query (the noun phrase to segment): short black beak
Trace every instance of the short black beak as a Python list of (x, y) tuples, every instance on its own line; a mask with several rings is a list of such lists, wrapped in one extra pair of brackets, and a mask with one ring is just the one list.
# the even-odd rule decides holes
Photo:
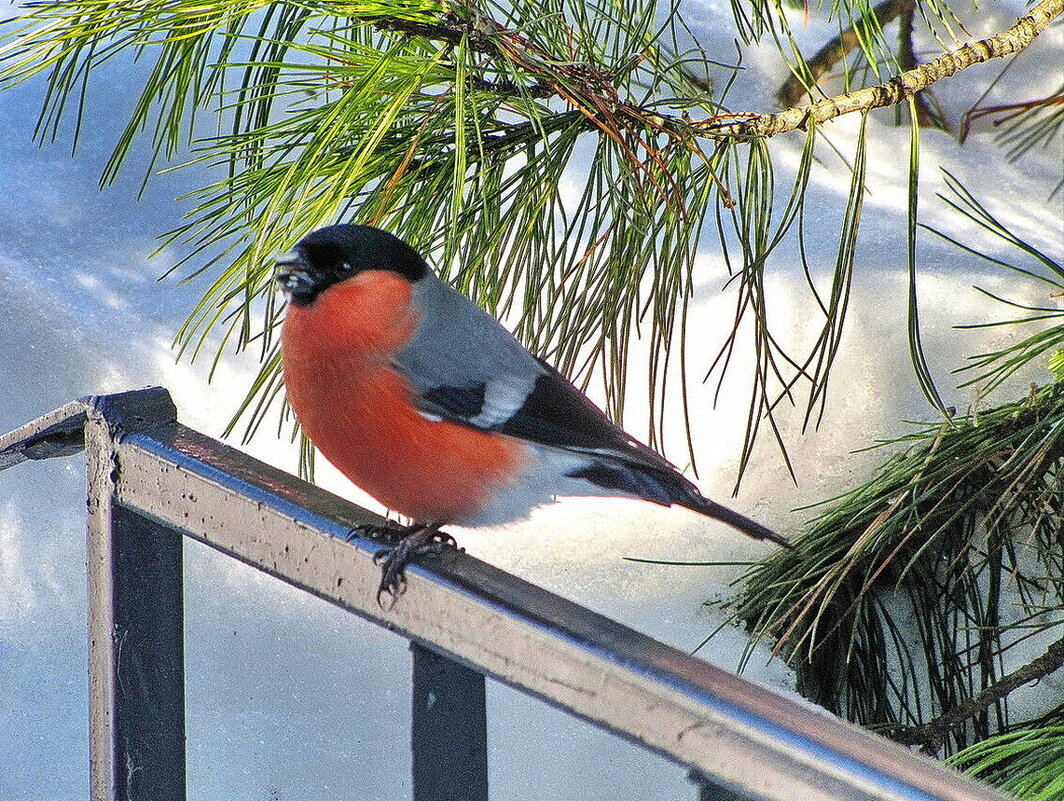
[(275, 257), (276, 271), (274, 277), (279, 289), (287, 295), (296, 305), (301, 305), (311, 302), (316, 294), (316, 282), (307, 263), (302, 254), (297, 251), (291, 251), (279, 254)]

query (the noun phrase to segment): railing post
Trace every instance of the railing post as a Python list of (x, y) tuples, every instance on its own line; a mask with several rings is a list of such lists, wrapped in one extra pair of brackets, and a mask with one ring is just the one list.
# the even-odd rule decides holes
[(413, 669), (412, 735), (414, 801), (488, 801), (485, 685), (484, 676), (412, 641)]
[(105, 399), (88, 413), (85, 430), (88, 473), (88, 559), (90, 727), (90, 788), (92, 801), (185, 801), (185, 754), (182, 535), (118, 504), (114, 491), (122, 469), (114, 447), (127, 422), (138, 429), (160, 422), (174, 419), (168, 396), (158, 408), (144, 410), (138, 405), (128, 417), (121, 399)]
[(752, 801), (749, 796), (739, 794), (720, 785), (710, 779), (700, 772), (692, 770), (689, 774), (689, 779), (696, 784), (698, 793), (697, 801)]

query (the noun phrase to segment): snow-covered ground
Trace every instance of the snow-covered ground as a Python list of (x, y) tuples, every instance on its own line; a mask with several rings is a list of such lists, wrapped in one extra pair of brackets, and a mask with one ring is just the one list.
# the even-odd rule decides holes
[[(197, 185), (203, 176), (186, 170), (157, 177), (139, 202), (135, 167), (120, 184), (99, 193), (97, 179), (123, 115), (93, 112), (74, 159), (67, 143), (38, 149), (29, 143), (43, 84), (34, 82), (0, 94), (4, 138), (0, 166), (0, 432), (78, 396), (163, 384), (172, 390), (183, 422), (218, 436), (256, 367), (248, 357), (227, 357), (210, 385), (205, 364), (176, 363), (169, 342), (204, 285), (155, 281), (177, 255), (148, 259), (156, 235), (177, 225), (184, 207), (172, 199)], [(408, 657), (403, 641), (190, 542), (186, 576), (190, 799), (248, 801), (403, 798), (408, 789)], [(83, 459), (21, 465), (0, 475), (0, 784), (3, 801), (52, 801), (86, 796), (87, 754)], [(765, 442), (733, 505), (788, 533), (803, 520), (791, 508), (828, 496), (861, 478), (876, 456), (849, 451), (901, 430), (899, 420), (927, 415), (905, 349), (907, 287), (904, 254), (907, 131), (871, 121), (870, 182), (848, 329), (821, 430), (791, 441), (800, 486), (792, 486), (774, 449)], [(622, 561), (622, 557), (739, 560), (762, 554), (762, 547), (690, 513), (619, 501), (571, 500), (538, 512), (530, 522), (495, 531), (463, 532), (461, 542), (472, 554), (683, 649), (695, 647), (713, 624), (701, 603), (725, 594), (738, 569), (664, 567)], [(500, 686), (489, 690), (493, 798), (504, 801), (691, 798), (682, 770)], [(942, 132), (924, 132), (922, 205), (927, 223), (958, 233), (974, 246), (1005, 254), (985, 233), (962, 223), (934, 198), (945, 166), (1019, 232), (1059, 255), (1064, 223), (1047, 190), (1060, 179), (1060, 147), (1007, 166), (985, 127), (962, 146)], [(955, 331), (953, 325), (1000, 318), (1008, 313), (968, 285), (1007, 292), (1015, 282), (927, 235), (922, 239), (920, 283), (925, 342), (943, 390), (962, 356), (1002, 344), (1016, 331)], [(714, 409), (711, 387), (694, 386), (693, 397), (703, 490), (725, 500), (734, 478), (748, 399), (740, 365)], [(810, 188), (810, 208), (823, 208), (808, 235), (815, 261), (829, 268), (848, 180), (827, 155)], [(733, 312), (721, 260), (707, 244), (691, 339), (715, 351)], [(771, 314), (799, 340), (816, 327), (793, 247), (771, 264)], [(1042, 96), (1059, 85), (1060, 27), (1034, 45), (1045, 55), (1017, 66), (995, 92), (1007, 100)], [(770, 47), (748, 57), (733, 108), (765, 109), (781, 74)], [(689, 14), (710, 51), (733, 53), (726, 0), (708, 0)], [(935, 89), (955, 116), (972, 103), (1000, 69), (999, 63)], [(137, 84), (136, 68), (125, 65), (97, 85), (93, 103), (121, 110)], [(262, 435), (246, 449), (268, 462), (293, 470), (297, 461), (292, 447)], [(727, 630), (700, 655), (734, 669), (745, 639)], [(1011, 3), (985, 11), (972, 33), (983, 34), (1006, 27), (1023, 6)], [(788, 687), (788, 672), (763, 656), (747, 674), (776, 687)], [(319, 483), (362, 504), (374, 505), (325, 466)], [(843, 151), (852, 146), (857, 120), (835, 122), (830, 135)], [(801, 143), (799, 135), (772, 143), (795, 164)], [(947, 391), (947, 402), (963, 407), (974, 399), (969, 391)], [(670, 452), (683, 459), (679, 426), (673, 426)], [(812, 44), (831, 27), (823, 23), (801, 35)]]

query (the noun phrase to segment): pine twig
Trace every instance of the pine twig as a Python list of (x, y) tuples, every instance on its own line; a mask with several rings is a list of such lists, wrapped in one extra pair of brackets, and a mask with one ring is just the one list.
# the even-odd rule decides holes
[[(909, 70), (917, 68), (919, 64), (917, 60), (913, 42), (913, 28), (916, 11), (915, 2), (909, 8), (904, 10), (900, 16), (899, 25), (898, 64), (904, 70)], [(942, 114), (936, 113), (932, 106), (933, 96), (931, 91), (916, 93), (913, 105), (917, 119), (917, 124), (922, 128), (937, 128), (948, 132), (949, 128)]]
[(1030, 100), (1020, 102), (979, 107), (975, 106), (965, 113), (962, 123), (959, 138), (962, 143), (966, 140), (970, 132), (972, 123), (985, 116), (999, 114), (1003, 117), (994, 123), (998, 125), (1010, 120), (1022, 113), (1043, 107), (1064, 105), (1064, 94), (1055, 94), (1040, 99)]

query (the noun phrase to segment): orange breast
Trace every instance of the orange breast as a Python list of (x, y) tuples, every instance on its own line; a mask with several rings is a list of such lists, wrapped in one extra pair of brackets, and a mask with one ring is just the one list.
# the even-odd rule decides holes
[(366, 271), (323, 292), (314, 303), (304, 307), (289, 306), (282, 330), (283, 368), (288, 399), (302, 427), (319, 451), (353, 482), (389, 508), (415, 520), (452, 522), (475, 516), (494, 492), (513, 480), (526, 458), (524, 446), (510, 438), (485, 434), (471, 428), (422, 416), (412, 404), (413, 388), (390, 364), (391, 357), (409, 341), (418, 322), (411, 307), (411, 284), (399, 276), (387, 271)]

